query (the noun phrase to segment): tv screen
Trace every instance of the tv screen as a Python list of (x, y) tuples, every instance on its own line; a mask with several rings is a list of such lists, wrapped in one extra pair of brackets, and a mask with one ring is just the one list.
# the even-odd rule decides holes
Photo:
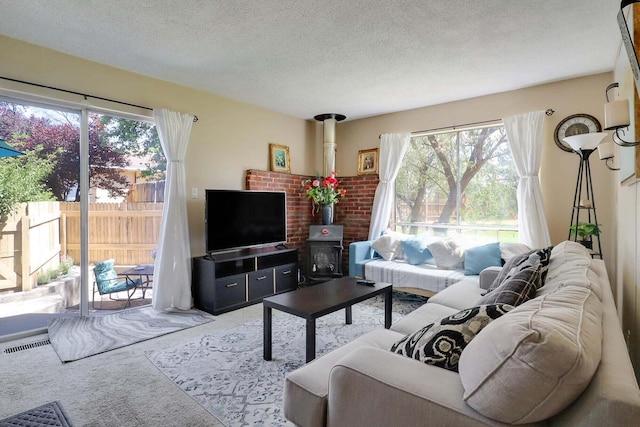
[(206, 190), (205, 212), (206, 251), (211, 252), (273, 244), (285, 243), (287, 238), (286, 229), (286, 198), (284, 192), (221, 190)]

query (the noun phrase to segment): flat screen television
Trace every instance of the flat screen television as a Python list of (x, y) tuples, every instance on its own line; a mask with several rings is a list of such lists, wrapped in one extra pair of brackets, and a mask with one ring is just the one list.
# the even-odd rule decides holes
[(208, 189), (205, 193), (205, 223), (206, 249), (207, 253), (285, 243), (287, 239), (286, 208), (286, 197), (284, 192), (229, 190)]

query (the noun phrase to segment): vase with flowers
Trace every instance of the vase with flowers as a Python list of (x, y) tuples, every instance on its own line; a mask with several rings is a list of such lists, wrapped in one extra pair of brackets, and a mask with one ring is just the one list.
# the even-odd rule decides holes
[(339, 198), (345, 196), (347, 190), (339, 188), (339, 184), (335, 171), (325, 177), (317, 177), (313, 179), (304, 180), (302, 183), (303, 188), (306, 193), (307, 198), (313, 202), (312, 209), (312, 214), (322, 211), (322, 221), (323, 225), (330, 225), (333, 221), (333, 205), (339, 202)]

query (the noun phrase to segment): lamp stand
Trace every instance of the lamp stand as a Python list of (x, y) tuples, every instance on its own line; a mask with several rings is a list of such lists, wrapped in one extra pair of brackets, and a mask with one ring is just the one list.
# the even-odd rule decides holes
[[(589, 157), (595, 150), (593, 149), (576, 150), (576, 152), (580, 157), (580, 162), (573, 203), (571, 221), (568, 240), (573, 240), (579, 242), (589, 249), (592, 257), (596, 257), (603, 258), (599, 234), (597, 235), (589, 235), (585, 240), (578, 240), (578, 233), (574, 230), (577, 230), (581, 215), (587, 217), (587, 222), (598, 225), (594, 195), (590, 168)], [(597, 250), (594, 246), (594, 240), (597, 240)], [(584, 186), (584, 193), (586, 198), (582, 198)]]

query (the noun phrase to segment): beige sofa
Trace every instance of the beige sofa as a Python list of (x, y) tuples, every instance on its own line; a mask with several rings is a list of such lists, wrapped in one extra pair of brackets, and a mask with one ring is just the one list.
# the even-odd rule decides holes
[(406, 335), (438, 319), (474, 305), (484, 292), (476, 280), (459, 282), (434, 296), (423, 306), (394, 324), (390, 330), (376, 329), (290, 373), (285, 379), (284, 414), (287, 419), (300, 426), (441, 426), (509, 425), (514, 424), (544, 426), (632, 426), (640, 422), (640, 394), (621, 329), (603, 261), (592, 259), (580, 244), (573, 242), (563, 242), (553, 249), (545, 285), (538, 290), (535, 297), (490, 323), (465, 348), (460, 359), (459, 373), (423, 363), (389, 351), (393, 344)]

